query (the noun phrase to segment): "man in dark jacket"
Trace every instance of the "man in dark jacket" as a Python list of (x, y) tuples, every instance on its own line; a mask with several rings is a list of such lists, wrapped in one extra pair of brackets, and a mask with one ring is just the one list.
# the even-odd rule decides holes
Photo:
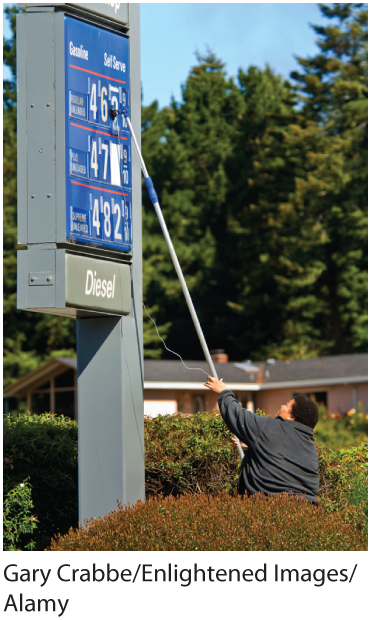
[(252, 495), (260, 491), (267, 495), (279, 495), (285, 492), (300, 496), (316, 504), (319, 486), (318, 465), (318, 457), (312, 431), (318, 420), (318, 408), (311, 399), (303, 395), (297, 395), (285, 405), (281, 406), (280, 410), (275, 418), (256, 415), (245, 409), (240, 405), (232, 391), (228, 390), (223, 381), (210, 376), (204, 385), (219, 394), (218, 403), (221, 414), (230, 431), (242, 442), (247, 445), (248, 449), (242, 461), (238, 484), (238, 493)]

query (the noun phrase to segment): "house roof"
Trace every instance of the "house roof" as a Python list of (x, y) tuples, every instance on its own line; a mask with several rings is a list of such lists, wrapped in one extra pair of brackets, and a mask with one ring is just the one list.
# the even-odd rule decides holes
[(29, 389), (34, 389), (50, 379), (52, 376), (56, 376), (69, 368), (77, 369), (77, 358), (72, 358), (56, 357), (51, 359), (44, 365), (29, 373), (3, 390), (3, 394), (5, 397), (25, 395)]
[[(214, 363), (216, 372), (232, 389), (249, 390), (271, 389), (290, 386), (294, 387), (315, 385), (319, 386), (327, 384), (367, 382), (367, 354), (362, 353), (298, 360), (254, 362), (257, 371), (245, 371), (240, 368), (241, 364), (236, 362)], [(200, 389), (209, 371), (206, 361), (184, 361), (186, 367), (197, 367), (203, 370), (187, 370), (179, 360), (144, 360), (144, 369), (145, 387), (160, 388), (181, 387), (180, 383), (189, 389)]]
[(331, 379), (347, 377), (367, 376), (368, 372), (368, 357), (366, 352), (359, 354), (354, 354), (320, 357), (309, 359), (304, 359), (281, 361), (277, 361), (272, 364), (264, 363), (264, 382), (269, 382), (294, 381), (304, 379)]
[[(144, 360), (144, 375), (145, 381), (171, 381), (200, 382), (204, 383), (210, 371), (206, 361), (190, 361), (185, 360), (184, 363), (188, 368), (195, 368), (191, 370), (186, 369), (180, 360)], [(247, 374), (234, 366), (234, 363), (229, 362), (225, 363), (220, 363), (214, 362), (215, 369), (219, 377), (223, 377), (226, 382), (236, 381), (246, 383), (257, 381), (257, 372)]]
[[(215, 363), (215, 369), (218, 375), (234, 390), (256, 390), (290, 387), (305, 387), (338, 384), (367, 382), (368, 366), (366, 353), (362, 353), (298, 360), (255, 362), (256, 371), (250, 370), (246, 372), (237, 366), (238, 362)], [(144, 364), (144, 389), (204, 389), (203, 384), (209, 371), (206, 361), (184, 361), (185, 365), (192, 370), (186, 369), (180, 360), (153, 360), (145, 359)], [(68, 368), (77, 369), (77, 358), (69, 358), (55, 357), (43, 366), (25, 376), (4, 390), (4, 396), (20, 395), (48, 380), (52, 376), (59, 374)]]

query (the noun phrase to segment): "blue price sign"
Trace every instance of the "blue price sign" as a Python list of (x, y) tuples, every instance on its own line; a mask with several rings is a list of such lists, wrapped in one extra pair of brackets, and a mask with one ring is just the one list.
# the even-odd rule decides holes
[(127, 252), (132, 250), (132, 189), (130, 135), (124, 116), (120, 114), (112, 121), (109, 108), (121, 109), (126, 106), (130, 113), (129, 80), (129, 45), (126, 37), (70, 17), (65, 17), (65, 37), (66, 159), (66, 238), (78, 242)]

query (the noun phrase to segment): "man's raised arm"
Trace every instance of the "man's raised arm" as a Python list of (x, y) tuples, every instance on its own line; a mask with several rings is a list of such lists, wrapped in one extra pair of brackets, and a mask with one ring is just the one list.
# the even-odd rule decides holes
[(248, 446), (252, 446), (260, 433), (263, 422), (265, 419), (243, 408), (238, 401), (232, 391), (228, 389), (222, 379), (219, 380), (209, 375), (207, 381), (204, 385), (219, 395), (218, 399), (218, 403), (221, 414), (229, 430), (242, 442)]

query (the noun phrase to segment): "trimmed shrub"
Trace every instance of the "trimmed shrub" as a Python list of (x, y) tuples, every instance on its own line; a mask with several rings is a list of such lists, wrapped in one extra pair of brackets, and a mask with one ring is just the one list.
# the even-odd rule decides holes
[[(42, 550), (49, 544), (52, 536), (61, 533), (66, 533), (70, 527), (78, 525), (77, 459), (77, 424), (68, 418), (58, 417), (46, 413), (42, 415), (23, 414), (18, 416), (10, 415), (4, 416), (4, 455), (12, 467), (4, 467), (4, 496), (14, 493), (14, 489), (18, 489), (20, 484), (29, 479), (33, 506), (32, 513), (37, 518), (37, 527), (32, 530), (33, 549)], [(11, 511), (14, 531), (18, 529), (16, 522), (21, 519), (22, 507), (18, 515)], [(19, 539), (24, 541), (25, 535)]]
[(3, 546), (4, 550), (8, 551), (31, 550), (35, 549), (35, 542), (32, 538), (32, 534), (37, 526), (37, 519), (33, 513), (34, 509), (31, 497), (31, 488), (27, 479), (12, 489), (4, 496), (3, 515)]
[(189, 415), (179, 414), (171, 416), (159, 416), (155, 418), (146, 418), (144, 434), (145, 448), (145, 470), (146, 496), (150, 497), (160, 493), (164, 495), (195, 494), (205, 493), (215, 494), (224, 490), (232, 490), (236, 485), (240, 460), (236, 449), (230, 440), (231, 436), (220, 414), (214, 411)]
[(103, 519), (87, 520), (85, 529), (71, 530), (68, 534), (53, 540), (49, 550), (54, 551), (113, 551), (164, 550), (181, 551), (204, 550), (240, 551), (281, 550), (293, 551), (340, 550), (367, 550), (367, 542), (357, 509), (353, 508), (353, 524), (345, 523), (341, 512), (330, 515), (321, 507), (314, 507), (305, 500), (292, 497), (266, 497), (261, 494), (248, 498), (229, 495), (225, 490), (217, 496), (199, 495), (186, 495), (177, 497), (151, 498), (144, 504), (140, 502), (128, 509), (121, 506)]
[(319, 498), (322, 506), (329, 512), (341, 510), (346, 520), (351, 520), (353, 516), (352, 506), (357, 506), (361, 509), (363, 516), (363, 523), (367, 527), (368, 470), (368, 441), (360, 446), (335, 452), (327, 449), (323, 446), (317, 446), (319, 458), (320, 491)]

